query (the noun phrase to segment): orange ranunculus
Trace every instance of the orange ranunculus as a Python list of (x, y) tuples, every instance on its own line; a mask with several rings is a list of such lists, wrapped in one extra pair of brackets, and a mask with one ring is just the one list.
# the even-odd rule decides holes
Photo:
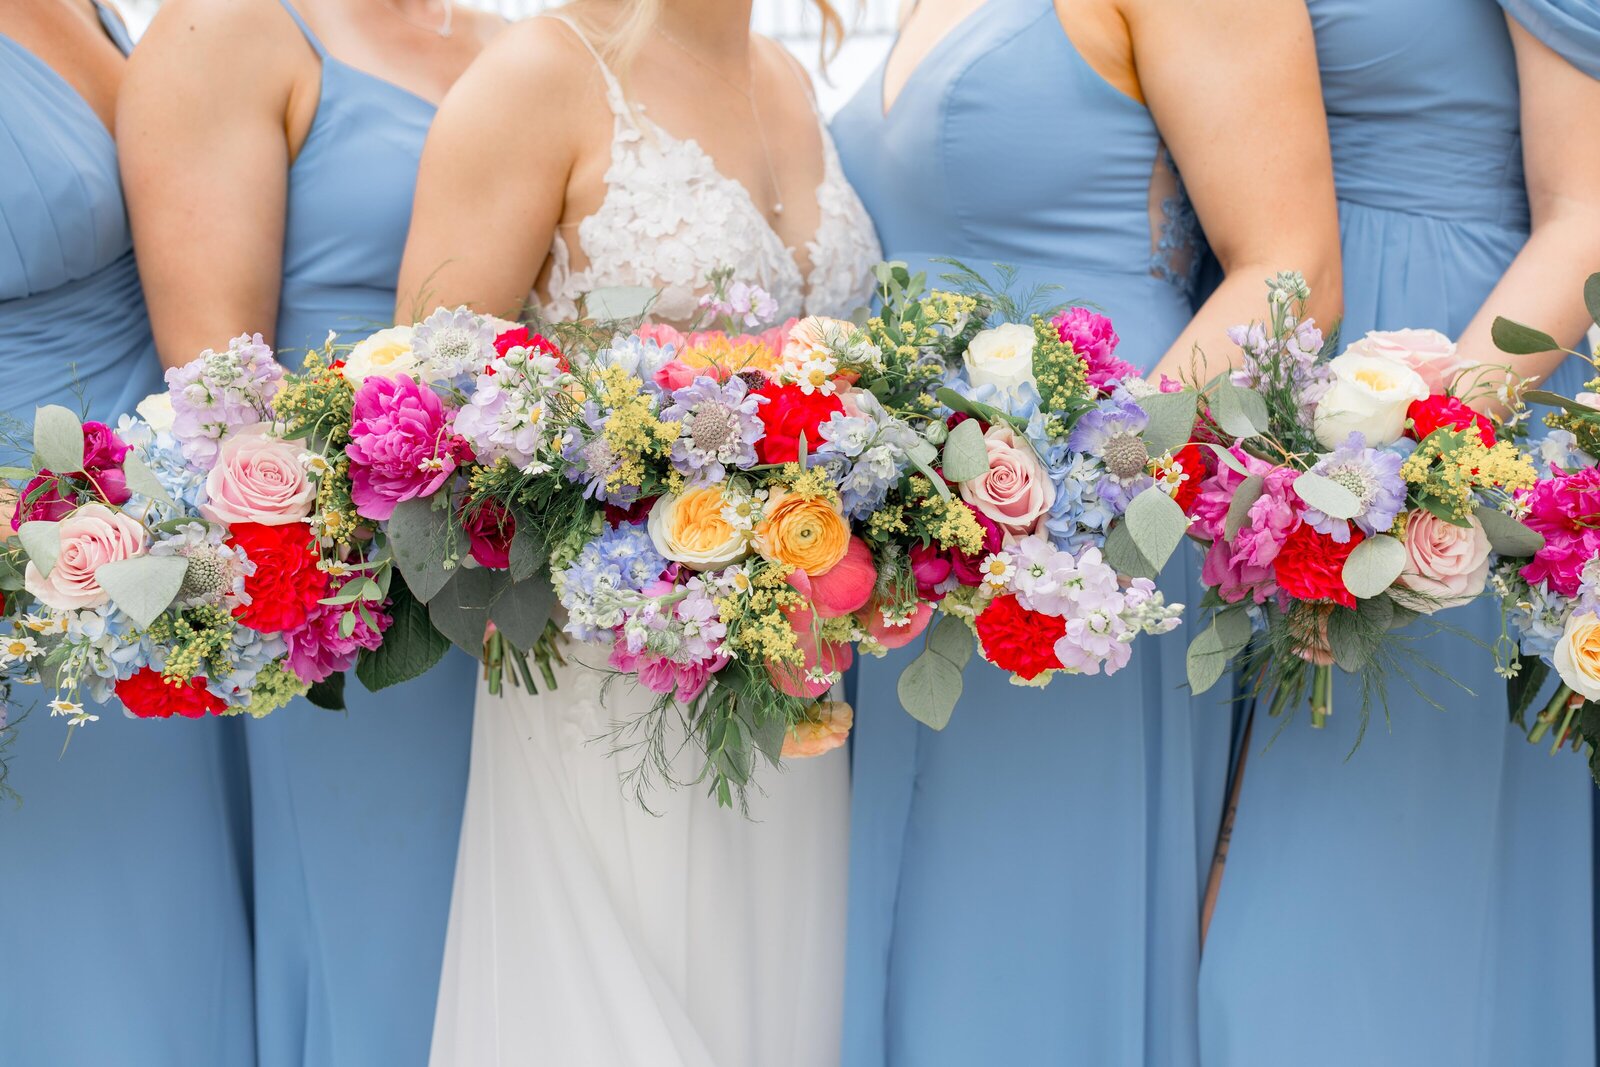
[(768, 500), (764, 516), (755, 529), (758, 550), (766, 558), (798, 569), (813, 577), (827, 573), (845, 557), (850, 544), (850, 528), (837, 506), (827, 500), (802, 496), (781, 490), (773, 490)]
[(792, 726), (785, 737), (781, 753), (782, 758), (805, 758), (817, 756), (842, 746), (847, 739), (853, 723), (853, 710), (848, 703), (837, 701), (823, 701), (814, 706), (806, 719)]

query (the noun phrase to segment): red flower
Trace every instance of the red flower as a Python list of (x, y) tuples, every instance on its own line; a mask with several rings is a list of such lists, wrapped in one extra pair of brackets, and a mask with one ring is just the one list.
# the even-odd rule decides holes
[(498, 355), (503, 357), (513, 348), (527, 348), (556, 358), (562, 370), (568, 370), (568, 365), (564, 355), (556, 344), (542, 335), (534, 332), (524, 325), (503, 332), (497, 335), (494, 341), (494, 347)]
[(475, 506), (465, 505), (461, 511), (463, 526), (468, 537), (471, 557), (485, 568), (503, 570), (510, 567), (509, 554), (512, 540), (516, 531), (515, 518), (495, 499), (485, 499)]
[(1044, 671), (1063, 667), (1054, 651), (1055, 642), (1066, 633), (1066, 619), (1025, 609), (1014, 594), (995, 597), (976, 619), (976, 627), (985, 657), (1001, 669), (1030, 681)]
[(255, 573), (245, 579), (245, 590), (252, 603), (237, 607), (233, 613), (243, 626), (265, 633), (281, 632), (301, 628), (321, 599), (329, 594), (328, 574), (318, 567), (319, 558), (307, 526), (297, 523), (274, 526), (242, 523), (232, 525), (229, 543), (243, 549), (250, 561), (255, 564)]
[(1200, 487), (1207, 474), (1203, 452), (1198, 445), (1192, 443), (1185, 446), (1176, 453), (1170, 466), (1158, 468), (1159, 474), (1164, 477), (1168, 471), (1175, 468), (1182, 474), (1188, 476), (1179, 484), (1173, 499), (1185, 514), (1189, 514), (1200, 493)]
[(1421, 400), (1413, 401), (1408, 408), (1408, 415), (1413, 424), (1407, 434), (1419, 442), (1439, 428), (1464, 430), (1476, 425), (1480, 437), (1486, 446), (1493, 446), (1496, 441), (1493, 424), (1486, 416), (1476, 411), (1459, 399), (1451, 396), (1436, 394)]
[(814, 392), (806, 395), (798, 385), (768, 383), (756, 392), (769, 400), (758, 409), (758, 415), (765, 427), (765, 435), (756, 442), (755, 446), (760, 462), (766, 464), (794, 462), (798, 459), (798, 441), (802, 433), (806, 437), (808, 452), (813, 451), (823, 442), (818, 429), (833, 413), (844, 411), (839, 397)]
[(1351, 609), (1356, 608), (1356, 600), (1342, 580), (1342, 568), (1349, 555), (1364, 538), (1359, 530), (1352, 528), (1349, 540), (1341, 545), (1328, 535), (1317, 532), (1311, 525), (1303, 523), (1289, 535), (1273, 564), (1274, 574), (1278, 586), (1294, 599), (1306, 601), (1331, 601)]
[(604, 508), (604, 516), (609, 526), (615, 528), (625, 524), (636, 525), (646, 522), (655, 502), (660, 497), (650, 496), (636, 501), (624, 508), (608, 502)]
[(170, 682), (160, 673), (149, 668), (142, 668), (129, 678), (116, 683), (114, 690), (118, 698), (131, 713), (141, 718), (170, 718), (174, 713), (189, 718), (202, 718), (206, 713), (219, 714), (227, 708), (225, 702), (207, 690), (204, 677), (196, 677), (183, 684)]

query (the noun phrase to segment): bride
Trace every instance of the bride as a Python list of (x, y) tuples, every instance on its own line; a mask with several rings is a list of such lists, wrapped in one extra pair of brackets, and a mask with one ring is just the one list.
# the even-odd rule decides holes
[[(477, 696), (470, 781), (433, 1043), (433, 1067), (534, 1063), (591, 1067), (814, 1067), (837, 1061), (842, 999), (849, 764), (843, 751), (766, 772), (748, 818), (717, 806), (697, 785), (651, 798), (652, 816), (623, 788), (603, 737), (613, 722), (646, 711), (653, 695), (616, 684), (601, 690), (604, 650), (580, 645), (554, 691)], [(653, 317), (680, 325), (691, 317), (719, 267), (773, 295), (780, 316), (845, 315), (867, 300), (879, 247), (861, 204), (845, 180), (802, 69), (780, 47), (749, 32), (750, 0), (580, 0), (506, 31), (463, 76), (440, 110), (427, 143), (399, 290), (399, 318), (409, 322), (419, 308), (466, 303), (483, 312), (510, 316), (531, 297), (552, 318), (572, 317), (583, 294), (607, 286), (646, 286), (660, 291)], [(824, 25), (837, 35), (838, 17), (820, 0)]]

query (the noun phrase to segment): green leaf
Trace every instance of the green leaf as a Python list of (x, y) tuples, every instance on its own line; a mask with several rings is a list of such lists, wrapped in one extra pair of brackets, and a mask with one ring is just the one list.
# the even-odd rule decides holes
[(1551, 671), (1550, 666), (1540, 657), (1520, 654), (1515, 663), (1516, 673), (1506, 680), (1509, 717), (1513, 723), (1525, 726), (1525, 714), (1533, 704)]
[[(447, 507), (434, 508), (432, 498), (403, 501), (395, 509), (386, 529), (395, 560), (414, 596), (425, 603), (430, 602), (460, 568), (459, 561), (466, 551), (465, 533), (453, 524)], [(448, 556), (456, 562), (449, 570), (442, 563)]]
[(1296, 478), (1293, 485), (1296, 492), (1306, 504), (1333, 519), (1351, 519), (1360, 513), (1360, 501), (1350, 490), (1326, 477), (1306, 471)]
[(58, 405), (46, 405), (36, 409), (33, 433), (34, 448), (44, 467), (58, 474), (70, 474), (82, 470), (84, 461), (84, 431), (79, 417), (68, 409)]
[(38, 473), (33, 468), (17, 466), (0, 466), (0, 479), (15, 481), (25, 481), (30, 480)]
[(1534, 556), (1545, 544), (1545, 537), (1522, 522), (1488, 506), (1479, 505), (1473, 513), (1483, 527), (1493, 549), (1498, 554), (1513, 558), (1525, 558)]
[(457, 646), (477, 659), (482, 659), (490, 609), (498, 593), (502, 582), (509, 582), (503, 572), (490, 571), (482, 568), (458, 568), (454, 575), (429, 602), (429, 617), (435, 627)]
[(516, 522), (516, 529), (512, 539), (509, 556), (510, 574), (513, 582), (521, 582), (533, 577), (546, 562), (546, 549), (541, 537), (537, 534), (532, 516), (519, 513)]
[(1177, 393), (1156, 393), (1136, 401), (1150, 419), (1142, 436), (1151, 457), (1160, 457), (1183, 447), (1192, 438), (1199, 395), (1188, 389)]
[(648, 312), (659, 294), (656, 288), (644, 286), (613, 286), (593, 289), (584, 297), (584, 310), (587, 318), (600, 322), (626, 321), (641, 318)]
[(489, 618), (512, 645), (525, 653), (530, 650), (543, 632), (556, 601), (552, 586), (547, 578), (539, 577), (523, 582), (505, 584), (490, 606)]
[(1250, 477), (1251, 473), (1244, 463), (1235, 456), (1231, 450), (1215, 443), (1208, 443), (1207, 447), (1215, 454), (1219, 462), (1227, 466), (1236, 473), (1242, 476)]
[(1270, 425), (1269, 416), (1264, 398), (1253, 391), (1236, 386), (1229, 381), (1218, 382), (1207, 400), (1212, 418), (1226, 433), (1236, 438), (1246, 438), (1266, 432)]
[(930, 465), (939, 457), (938, 449), (930, 442), (925, 439), (918, 439), (914, 445), (908, 450), (908, 457), (915, 463), (920, 463), (924, 465)]
[(1600, 273), (1596, 273), (1589, 276), (1584, 285), (1584, 296), (1586, 307), (1591, 318), (1596, 325), (1600, 325)]
[[(1188, 528), (1188, 519), (1174, 500), (1159, 488), (1151, 486), (1139, 494), (1130, 502), (1120, 525), (1125, 528), (1142, 565), (1137, 571), (1123, 571), (1130, 576), (1156, 578), (1181, 542)], [(1122, 571), (1114, 561), (1113, 566)]]
[(986, 445), (981, 428), (975, 419), (967, 419), (950, 430), (943, 447), (943, 472), (946, 478), (957, 483), (982, 478), (987, 472), (989, 467)]
[(1225, 517), (1224, 534), (1230, 541), (1247, 522), (1249, 510), (1264, 492), (1264, 478), (1260, 475), (1250, 475), (1236, 488)]
[(1349, 591), (1359, 599), (1366, 600), (1380, 595), (1391, 587), (1405, 567), (1407, 556), (1404, 544), (1394, 536), (1378, 535), (1364, 540), (1351, 551), (1342, 568), (1342, 580)]
[(1337, 665), (1346, 672), (1357, 673), (1367, 664), (1375, 649), (1376, 638), (1365, 631), (1357, 611), (1335, 606), (1328, 618), (1328, 632), (1329, 646)]
[(1537, 354), (1559, 349), (1562, 347), (1547, 333), (1502, 317), (1496, 317), (1492, 325), (1491, 336), (1497, 347), (1503, 351), (1515, 355)]
[(951, 493), (943, 478), (939, 476), (928, 463), (922, 459), (917, 451), (914, 450), (908, 453), (908, 457), (915, 468), (926, 478), (930, 481), (934, 490), (944, 499), (951, 499)]
[(928, 649), (944, 657), (959, 669), (964, 669), (974, 652), (974, 636), (969, 626), (956, 618), (946, 615), (933, 627), (928, 637)]
[(963, 681), (961, 670), (943, 656), (929, 648), (906, 666), (898, 680), (897, 690), (902, 707), (917, 720), (935, 730), (941, 730), (947, 725), (962, 692)]
[(150, 468), (134, 452), (129, 451), (124, 458), (123, 467), (128, 489), (134, 493), (172, 508), (177, 508), (170, 495)]
[(936, 399), (951, 411), (968, 415), (990, 425), (1007, 423), (1019, 430), (1026, 430), (1027, 420), (1009, 414), (993, 406), (972, 400), (947, 387), (942, 387), (935, 392)]
[(17, 535), (29, 559), (44, 578), (48, 578), (56, 563), (60, 548), (59, 524), (54, 522), (32, 521), (22, 523)]
[(332, 711), (346, 711), (344, 696), (346, 677), (342, 671), (331, 675), (327, 678), (312, 685), (306, 695), (307, 700), (316, 707)]
[(427, 608), (411, 594), (402, 575), (396, 574), (391, 586), (389, 611), (392, 621), (378, 650), (360, 652), (356, 668), (357, 677), (369, 691), (376, 692), (420, 676), (437, 664), (450, 647), (450, 641), (431, 624)]
[(1556, 407), (1571, 413), (1592, 418), (1600, 418), (1600, 412), (1593, 408), (1579, 403), (1575, 400), (1546, 390), (1528, 390), (1522, 396), (1527, 402)]
[(109, 595), (114, 604), (141, 629), (147, 627), (169, 607), (177, 597), (189, 565), (186, 557), (146, 555), (101, 565), (95, 572), (95, 579)]
[(1210, 624), (1189, 646), (1186, 662), (1186, 669), (1191, 690), (1196, 695), (1206, 692), (1222, 677), (1234, 657), (1248, 645), (1252, 631), (1247, 610), (1241, 605), (1218, 612), (1213, 616)]

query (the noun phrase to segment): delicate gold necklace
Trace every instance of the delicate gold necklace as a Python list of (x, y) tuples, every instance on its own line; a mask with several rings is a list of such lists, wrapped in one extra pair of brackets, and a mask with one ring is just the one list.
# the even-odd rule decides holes
[(439, 37), (447, 39), (453, 37), (453, 22), (454, 0), (442, 0), (443, 15), (440, 24), (436, 26), (430, 26), (416, 21), (402, 11), (398, 5), (397, 0), (384, 0), (384, 7), (398, 18), (416, 28), (435, 34)]
[(754, 92), (755, 69), (753, 51), (751, 57), (749, 86), (742, 86), (712, 65), (674, 35), (658, 22), (655, 28), (670, 43), (697, 64), (740, 94), (748, 104), (755, 122), (759, 141), (774, 203), (771, 209), (773, 214), (779, 216), (783, 214), (782, 190), (776, 174), (766, 133)]

